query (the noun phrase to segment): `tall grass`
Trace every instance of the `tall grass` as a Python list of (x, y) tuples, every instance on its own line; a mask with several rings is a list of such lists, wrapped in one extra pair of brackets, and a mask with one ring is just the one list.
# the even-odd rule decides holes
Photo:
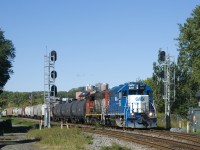
[[(181, 127), (186, 127), (187, 124), (187, 120), (185, 119), (183, 119), (175, 115), (171, 115), (170, 119), (171, 127), (174, 128), (179, 128), (181, 124)], [(166, 123), (165, 114), (163, 113), (157, 113), (157, 127), (163, 129), (167, 128), (166, 127)]]
[(91, 136), (87, 136), (81, 132), (81, 130), (77, 128), (71, 128), (69, 129), (65, 128), (61, 129), (58, 127), (56, 127), (48, 129), (48, 128), (40, 130), (32, 130), (28, 132), (28, 138), (35, 138), (39, 140), (39, 146), (45, 148), (49, 150), (58, 150), (65, 149), (74, 150), (85, 149), (85, 146), (93, 141)]

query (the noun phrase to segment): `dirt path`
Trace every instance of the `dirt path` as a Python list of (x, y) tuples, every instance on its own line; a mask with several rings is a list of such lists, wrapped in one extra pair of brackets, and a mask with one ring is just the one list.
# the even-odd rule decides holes
[(0, 149), (5, 150), (38, 150), (38, 147), (35, 147), (34, 144), (36, 141), (35, 139), (27, 139), (26, 137), (27, 133), (6, 133), (2, 136), (0, 136)]
[(12, 131), (15, 133), (4, 133), (4, 134), (0, 136), (0, 149), (3, 150), (39, 150), (39, 148), (35, 146), (35, 143), (38, 142), (34, 139), (27, 139), (26, 134), (27, 136), (27, 131), (31, 129), (30, 127), (22, 126), (12, 126), (11, 132)]

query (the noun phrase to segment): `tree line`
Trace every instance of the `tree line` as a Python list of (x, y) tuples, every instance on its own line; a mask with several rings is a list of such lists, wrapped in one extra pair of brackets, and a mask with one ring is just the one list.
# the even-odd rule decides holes
[[(24, 92), (18, 92), (4, 91), (0, 96), (0, 105), (2, 108), (11, 107), (19, 107), (35, 105), (39, 104), (44, 103), (44, 92), (42, 91)], [(59, 99), (57, 100), (61, 100), (63, 98), (75, 98), (77, 90), (78, 91), (79, 91), (83, 89), (83, 87), (79, 87), (81, 88), (74, 88), (68, 91), (59, 91), (57, 94), (57, 95)]]

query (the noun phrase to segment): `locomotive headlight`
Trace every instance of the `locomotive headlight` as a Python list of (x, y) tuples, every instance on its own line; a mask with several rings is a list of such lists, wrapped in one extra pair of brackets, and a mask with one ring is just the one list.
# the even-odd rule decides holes
[(153, 115), (152, 111), (151, 113), (150, 111), (149, 116), (152, 117)]

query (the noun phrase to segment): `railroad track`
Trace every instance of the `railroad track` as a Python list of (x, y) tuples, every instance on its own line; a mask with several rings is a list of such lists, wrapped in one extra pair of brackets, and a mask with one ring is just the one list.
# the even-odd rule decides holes
[[(190, 149), (199, 150), (200, 148), (200, 135), (192, 134), (181, 133), (165, 131), (166, 130), (137, 130), (131, 131), (115, 129), (105, 128), (96, 128), (93, 126), (77, 124), (73, 124), (69, 123), (68, 125), (72, 127), (81, 127), (84, 132), (99, 134), (111, 137), (130, 142), (139, 143), (137, 144), (145, 145), (150, 148), (160, 149), (165, 150), (186, 149)], [(52, 124), (57, 126), (60, 125), (60, 122), (51, 122)], [(38, 122), (38, 120), (30, 119), (27, 120), (32, 121)]]
[(178, 133), (180, 132), (171, 132), (163, 130), (162, 131), (160, 130), (137, 130), (139, 131), (134, 131), (134, 132), (142, 134), (146, 134), (158, 137), (167, 138), (165, 139), (170, 139), (183, 142), (183, 143), (194, 144), (200, 146), (200, 135), (196, 134)]
[(184, 149), (186, 150), (191, 149), (198, 150), (200, 149), (200, 145), (198, 144), (197, 146), (194, 142), (193, 144), (185, 142), (172, 139), (168, 139), (161, 137), (156, 137), (152, 135), (143, 134), (139, 133), (123, 131), (115, 130), (100, 129), (90, 128), (83, 128), (83, 131), (91, 133), (99, 134), (104, 135), (115, 138), (130, 142), (139, 143), (137, 144), (146, 145), (147, 147), (164, 150), (169, 150)]

